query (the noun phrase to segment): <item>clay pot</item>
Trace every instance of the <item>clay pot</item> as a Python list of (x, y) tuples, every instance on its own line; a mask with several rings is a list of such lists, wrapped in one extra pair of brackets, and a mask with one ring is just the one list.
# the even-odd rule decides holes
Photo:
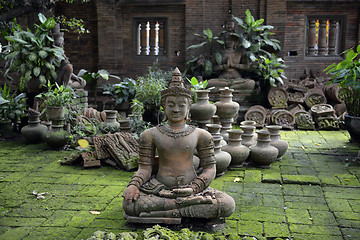
[(231, 161), (230, 166), (233, 167), (241, 167), (248, 157), (250, 153), (250, 152), (249, 148), (241, 144), (241, 136), (244, 132), (241, 130), (228, 130), (229, 136), (229, 140), (227, 145), (222, 147), (222, 150), (229, 153), (231, 156)]
[(241, 121), (240, 124), (242, 126), (247, 125), (251, 125), (255, 126), (256, 124), (256, 122), (251, 120), (244, 120), (246, 121)]
[(118, 121), (120, 125), (120, 131), (123, 132), (131, 132), (131, 123), (130, 119), (123, 119)]
[(220, 101), (216, 102), (215, 104), (217, 109), (216, 111), (216, 115), (218, 115), (220, 119), (220, 122), (222, 122), (222, 119), (231, 119), (238, 113), (240, 106), (237, 102), (232, 101), (232, 97), (233, 97), (232, 93), (235, 89), (230, 89), (226, 87), (227, 88), (221, 89), (220, 90), (221, 94), (220, 97)]
[[(221, 136), (220, 134), (220, 130), (222, 126), (219, 124), (206, 124), (207, 130), (213, 137), (217, 136)], [(221, 141), (221, 145), (224, 146), (228, 143), (226, 141), (222, 139)]]
[(269, 131), (265, 130), (260, 130), (256, 132), (258, 135), (257, 144), (248, 148), (250, 148), (250, 152), (249, 159), (250, 157), (250, 162), (256, 166), (264, 168), (269, 168), (271, 163), (275, 161), (277, 158), (279, 152), (278, 149), (270, 145), (271, 140), (270, 139), (270, 135)]
[(65, 117), (65, 110), (63, 106), (47, 106), (46, 108), (47, 114), (49, 121), (58, 120), (63, 120)]
[(41, 114), (35, 114), (37, 115), (29, 114), (28, 115), (28, 122), (29, 124), (21, 129), (21, 132), (27, 142), (32, 144), (41, 142), (43, 140), (44, 136), (48, 129), (47, 126), (40, 124), (40, 120), (39, 118)]
[(275, 147), (277, 148), (279, 152), (277, 158), (277, 160), (280, 160), (287, 150), (288, 148), (288, 143), (280, 138), (280, 131), (282, 128), (281, 126), (275, 125), (268, 125), (270, 126), (266, 126), (266, 128), (270, 133), (270, 141), (271, 139), (270, 145)]
[(215, 150), (216, 168), (216, 177), (222, 176), (225, 172), (227, 168), (230, 164), (231, 160), (231, 156), (230, 154), (226, 152), (221, 150), (221, 143), (222, 137), (220, 136), (215, 136), (214, 138), (213, 136), (215, 146)]
[(209, 124), (216, 111), (217, 107), (209, 102), (209, 98), (208, 93), (209, 95), (210, 90), (196, 90), (197, 98), (197, 102), (192, 104), (190, 110), (191, 118), (197, 123), (198, 127), (205, 129), (206, 129), (206, 124)]
[(13, 129), (12, 124), (10, 120), (0, 120), (0, 138), (12, 138), (16, 136), (16, 135), (13, 131)]
[(51, 131), (46, 132), (44, 136), (44, 140), (46, 144), (52, 148), (58, 149), (66, 145), (69, 139), (69, 135), (68, 132), (63, 129), (63, 125), (52, 125), (51, 127)]
[(106, 115), (106, 119), (104, 123), (103, 122), (103, 127), (105, 128), (110, 127), (110, 128), (115, 130), (115, 131), (120, 129), (120, 123), (118, 123), (116, 117), (117, 111), (115, 110), (104, 110)]
[(241, 142), (243, 146), (249, 147), (256, 144), (255, 135), (255, 126), (248, 125), (244, 125), (240, 128), (245, 132), (242, 135), (242, 140)]

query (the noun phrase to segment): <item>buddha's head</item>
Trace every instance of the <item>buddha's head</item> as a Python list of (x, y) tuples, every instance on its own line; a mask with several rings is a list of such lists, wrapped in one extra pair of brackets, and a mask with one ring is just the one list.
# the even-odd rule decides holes
[(188, 116), (192, 102), (193, 92), (190, 90), (185, 88), (183, 84), (183, 80), (182, 79), (181, 74), (178, 68), (176, 68), (173, 73), (171, 83), (170, 81), (169, 87), (161, 92), (161, 104), (164, 109), (166, 118), (170, 121), (175, 122), (180, 122), (186, 120)]

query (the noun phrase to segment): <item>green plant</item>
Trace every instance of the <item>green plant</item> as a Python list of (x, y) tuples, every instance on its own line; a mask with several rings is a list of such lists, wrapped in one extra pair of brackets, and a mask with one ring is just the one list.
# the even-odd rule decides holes
[(119, 105), (126, 101), (130, 101), (129, 100), (134, 98), (135, 96), (135, 88), (136, 84), (137, 84), (135, 80), (131, 78), (124, 78), (121, 83), (115, 84), (110, 84), (104, 85), (99, 87), (103, 89), (103, 94), (111, 96), (115, 101), (115, 105)]
[(324, 71), (328, 74), (330, 74), (332, 79), (329, 83), (339, 83), (339, 87), (342, 88), (341, 97), (345, 102), (348, 114), (356, 117), (360, 117), (360, 59), (359, 61), (360, 53), (360, 45), (358, 45), (355, 52), (352, 48), (347, 50), (342, 53), (346, 55), (344, 60), (338, 63), (334, 63), (328, 66)]
[(258, 63), (258, 67), (257, 71), (259, 75), (261, 75), (264, 79), (268, 81), (271, 86), (276, 86), (276, 82), (283, 84), (283, 79), (287, 79), (284, 73), (284, 69), (286, 66), (283, 59), (279, 58), (277, 58), (274, 54), (270, 55), (273, 57), (269, 58), (265, 56), (259, 56), (258, 60), (257, 58), (256, 60)]
[(268, 25), (263, 25), (264, 19), (255, 20), (250, 11), (247, 8), (246, 12), (246, 16), (244, 21), (237, 17), (232, 17), (236, 22), (244, 31), (238, 33), (234, 32), (228, 33), (238, 38), (240, 43), (239, 47), (243, 47), (246, 51), (246, 55), (253, 61), (254, 61), (262, 55), (266, 55), (271, 59), (271, 53), (267, 50), (272, 49), (276, 51), (281, 50), (280, 41), (271, 37), (274, 33), (269, 31), (275, 27)]
[(20, 119), (20, 117), (24, 116), (24, 111), (26, 107), (25, 99), (26, 95), (25, 93), (20, 93), (19, 95), (13, 94), (10, 93), (10, 88), (5, 85), (4, 84), (4, 88), (0, 88), (0, 120), (10, 120), (15, 123)]
[(142, 115), (145, 111), (144, 104), (135, 98), (131, 101), (131, 105), (132, 113), (129, 117), (131, 121), (130, 124), (131, 124), (131, 128), (134, 132), (136, 138), (138, 138), (143, 131), (151, 127), (151, 124), (148, 122), (142, 120)]
[(112, 75), (107, 71), (103, 69), (101, 69), (96, 72), (88, 72), (87, 70), (83, 69), (81, 69), (77, 75), (78, 77), (82, 77), (86, 82), (91, 84), (93, 86), (94, 96), (95, 106), (97, 102), (97, 87), (99, 78), (103, 78), (104, 80), (108, 81), (109, 77), (112, 77), (117, 79), (120, 80), (120, 79), (118, 76), (114, 75)]
[(41, 23), (40, 25), (35, 24), (35, 30), (34, 34), (30, 29), (23, 30), (19, 27), (13, 28), (12, 34), (4, 37), (10, 44), (6, 46), (2, 54), (5, 65), (4, 67), (5, 71), (4, 75), (7, 79), (12, 80), (10, 73), (15, 72), (20, 73), (19, 82), (19, 88), (22, 92), (30, 80), (34, 78), (38, 78), (41, 84), (46, 85), (47, 80), (54, 80), (58, 77), (54, 67), (59, 67), (61, 62), (64, 58), (64, 50), (61, 48), (53, 45), (54, 41), (50, 34), (55, 25), (55, 19), (51, 17), (47, 18), (42, 14), (40, 12), (38, 16)]
[[(205, 39), (206, 40), (198, 44), (192, 45), (187, 48), (188, 50), (202, 47), (206, 45), (208, 45), (208, 51), (209, 55), (202, 55), (202, 54), (196, 57), (192, 56), (192, 59), (187, 62), (186, 65), (187, 66), (186, 73), (188, 72), (193, 73), (198, 73), (203, 76), (206, 77), (212, 76), (213, 68), (212, 58), (213, 54), (213, 46), (214, 42), (217, 42), (221, 44), (225, 43), (221, 40), (220, 40), (219, 36), (214, 35), (212, 31), (209, 29), (205, 29), (207, 30), (203, 30), (203, 34), (197, 34), (197, 33), (194, 35)], [(220, 54), (218, 53), (220, 52), (215, 52), (215, 57)]]
[[(203, 81), (200, 81), (200, 83), (196, 77), (192, 77), (190, 81), (187, 77), (188, 82), (191, 84), (191, 89), (194, 93), (194, 102), (198, 101), (197, 100), (196, 90), (202, 90), (206, 89), (207, 85), (208, 85), (208, 81), (207, 80)], [(210, 90), (214, 88), (215, 87), (209, 87), (211, 88), (207, 88)]]
[(149, 68), (147, 73), (143, 76), (141, 76), (136, 79), (137, 81), (135, 88), (136, 91), (135, 96), (136, 99), (143, 104), (145, 110), (154, 111), (152, 110), (160, 109), (161, 91), (165, 89), (167, 85), (171, 78), (172, 70), (165, 72), (158, 68), (156, 63)]
[(64, 106), (72, 101), (73, 97), (73, 92), (72, 88), (68, 86), (60, 85), (60, 86), (56, 83), (52, 85), (49, 80), (47, 87), (48, 87), (48, 91), (44, 93), (42, 93), (36, 96), (36, 97), (41, 98), (43, 98), (44, 102), (45, 105), (46, 103), (46, 106)]

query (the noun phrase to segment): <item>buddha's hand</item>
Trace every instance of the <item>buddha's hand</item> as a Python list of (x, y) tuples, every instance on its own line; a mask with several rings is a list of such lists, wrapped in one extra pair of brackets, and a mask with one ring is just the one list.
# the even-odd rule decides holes
[(138, 199), (139, 195), (139, 190), (136, 186), (132, 185), (128, 186), (130, 187), (127, 187), (123, 195), (122, 195), (125, 199), (126, 204), (130, 204), (132, 201), (136, 201)]
[(182, 197), (191, 196), (189, 195), (193, 194), (193, 189), (188, 187), (189, 188), (177, 188), (172, 190), (172, 193), (177, 197)]

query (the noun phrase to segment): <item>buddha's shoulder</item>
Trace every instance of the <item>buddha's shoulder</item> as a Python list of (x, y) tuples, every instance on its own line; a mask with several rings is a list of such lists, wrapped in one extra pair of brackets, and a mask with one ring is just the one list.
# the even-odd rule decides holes
[(195, 128), (195, 131), (194, 131), (199, 137), (200, 138), (207, 139), (211, 139), (212, 137), (212, 135), (207, 131), (203, 129), (199, 128)]

